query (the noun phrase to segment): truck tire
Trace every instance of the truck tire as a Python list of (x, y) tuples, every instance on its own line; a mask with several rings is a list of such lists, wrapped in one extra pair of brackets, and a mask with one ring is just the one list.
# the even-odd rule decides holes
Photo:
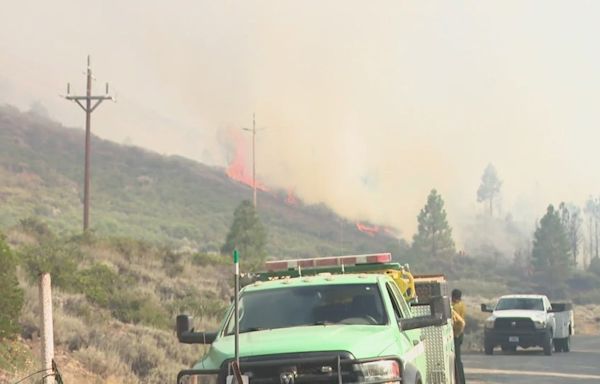
[(507, 353), (505, 354), (513, 353), (517, 352), (517, 346), (515, 345), (503, 345), (502, 348), (502, 352)]
[(501, 348), (504, 353), (507, 354), (512, 354), (516, 352), (517, 348), (517, 346), (511, 345), (504, 346), (504, 344)]
[(560, 352), (564, 351), (564, 339), (555, 339), (553, 340), (554, 350), (556, 352)]
[(550, 330), (545, 336), (543, 342), (543, 350), (544, 354), (548, 356), (552, 355), (553, 344), (552, 331)]
[(570, 352), (570, 336), (568, 336), (564, 339), (563, 344), (563, 351), (566, 352)]
[(493, 355), (493, 350), (495, 348), (491, 345), (487, 343), (484, 343), (484, 350), (486, 355)]

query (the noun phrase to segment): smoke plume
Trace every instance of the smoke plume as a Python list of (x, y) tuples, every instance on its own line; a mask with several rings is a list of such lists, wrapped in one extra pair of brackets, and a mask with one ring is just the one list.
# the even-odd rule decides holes
[[(460, 245), (480, 208), (476, 201), (476, 191), (484, 166), (493, 161), (503, 180), (503, 215), (510, 213), (516, 223), (530, 229), (549, 203), (565, 200), (579, 204), (600, 190), (600, 180), (594, 167), (600, 135), (597, 102), (600, 98), (600, 57), (596, 41), (600, 31), (600, 4), (544, 1), (522, 3), (465, 1), (442, 3), (384, 1), (373, 3), (338, 1), (245, 1), (197, 2), (123, 1), (81, 2), (66, 0), (43, 2), (27, 0), (5, 4), (0, 15), (0, 102), (27, 108), (34, 102), (41, 103), (51, 116), (69, 126), (83, 126), (81, 109), (58, 97), (69, 80), (74, 92), (83, 92), (85, 56), (91, 53), (97, 92), (107, 80), (118, 94), (118, 103), (102, 105), (93, 115), (92, 129), (96, 135), (121, 142), (128, 137), (132, 143), (164, 153), (178, 154), (231, 169), (232, 152), (222, 137), (230, 137), (236, 151), (245, 151), (246, 165), (250, 148), (235, 147), (236, 138), (222, 132), (251, 127), (253, 112), (257, 118), (257, 174), (264, 185), (294, 189), (294, 194), (307, 203), (323, 202), (352, 219), (397, 228), (408, 238), (416, 229), (416, 217), (430, 190), (435, 187), (446, 201), (448, 215)], [(248, 173), (236, 164), (237, 178), (248, 183)]]

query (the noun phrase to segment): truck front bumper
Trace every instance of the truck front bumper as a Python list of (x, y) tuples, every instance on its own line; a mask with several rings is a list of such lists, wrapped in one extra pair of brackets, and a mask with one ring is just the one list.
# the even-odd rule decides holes
[(525, 348), (536, 346), (543, 346), (545, 340), (549, 331), (546, 329), (538, 329), (526, 331), (520, 330), (507, 330), (485, 329), (484, 334), (484, 341), (485, 345), (494, 347), (497, 346), (519, 346)]
[[(311, 352), (264, 356), (246, 357), (240, 358), (240, 371), (249, 378), (249, 384), (279, 384), (283, 383), (304, 384), (360, 384), (364, 383), (373, 384), (383, 384), (392, 383), (396, 384), (407, 383), (402, 377), (393, 376), (385, 378), (366, 377), (363, 371), (359, 370), (357, 366), (362, 364), (383, 361), (396, 361), (401, 368), (402, 361), (397, 356), (389, 356), (366, 359), (355, 359), (349, 352), (342, 351), (338, 352)], [(231, 375), (230, 364), (233, 360), (226, 360), (221, 365), (220, 369), (208, 370), (184, 370), (179, 372), (177, 379), (178, 384), (200, 383), (215, 384), (227, 384), (227, 376)]]

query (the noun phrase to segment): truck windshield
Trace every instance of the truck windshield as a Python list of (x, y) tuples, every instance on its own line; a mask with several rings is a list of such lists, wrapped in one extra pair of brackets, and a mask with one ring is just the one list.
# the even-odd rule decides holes
[(543, 311), (544, 309), (543, 303), (542, 299), (536, 298), (504, 298), (500, 299), (495, 309), (496, 310), (532, 310)]
[[(239, 305), (240, 319), (240, 333), (271, 329), (311, 325), (350, 324), (381, 325), (387, 323), (387, 318), (377, 284), (330, 284), (328, 285), (316, 285), (297, 287), (283, 287), (275, 289), (247, 292), (241, 296)], [(234, 317), (230, 316), (226, 329), (226, 334), (232, 334), (234, 330)]]

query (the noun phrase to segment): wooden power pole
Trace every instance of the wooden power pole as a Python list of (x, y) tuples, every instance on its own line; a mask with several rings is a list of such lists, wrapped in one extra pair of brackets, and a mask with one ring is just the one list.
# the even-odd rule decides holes
[(253, 203), (255, 210), (257, 206), (257, 193), (256, 170), (256, 132), (257, 134), (255, 114), (253, 115), (252, 129), (246, 128), (241, 128), (245, 131), (252, 132), (252, 176), (253, 198)]
[(109, 87), (107, 82), (105, 95), (92, 95), (92, 73), (90, 59), (88, 54), (87, 61), (87, 79), (86, 92), (85, 96), (70, 95), (70, 83), (67, 84), (67, 94), (64, 98), (75, 102), (83, 109), (86, 114), (85, 152), (84, 179), (84, 199), (83, 203), (84, 207), (83, 218), (83, 230), (84, 234), (88, 230), (89, 226), (90, 194), (90, 153), (91, 129), (90, 125), (92, 112), (105, 100), (111, 100), (115, 101), (115, 98), (109, 95)]

